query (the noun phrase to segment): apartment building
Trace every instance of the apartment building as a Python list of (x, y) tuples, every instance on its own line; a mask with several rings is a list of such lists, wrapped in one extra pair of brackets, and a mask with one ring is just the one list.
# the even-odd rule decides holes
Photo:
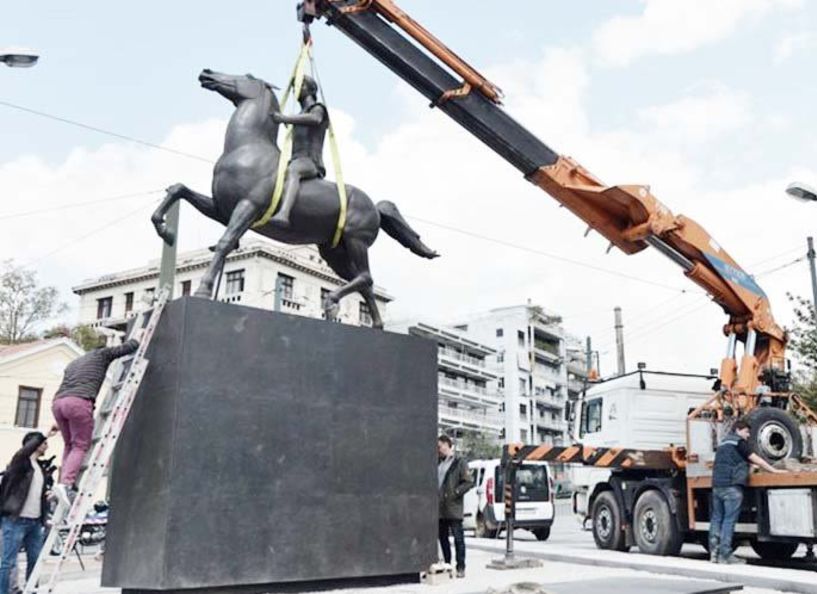
[(502, 410), (504, 417), (504, 441), (561, 445), (569, 442), (565, 417), (565, 403), (570, 396), (577, 396), (582, 387), (586, 373), (578, 354), (577, 339), (571, 339), (565, 332), (558, 316), (528, 302), (528, 304), (493, 309), (473, 316), (455, 327), (472, 339), (495, 349), (494, 359), (498, 367), (498, 384), (504, 396)]
[[(322, 304), (327, 293), (344, 283), (323, 261), (314, 246), (290, 246), (260, 239), (252, 239), (244, 243), (227, 257), (217, 300), (315, 318), (324, 317)], [(151, 300), (158, 284), (160, 263), (158, 259), (141, 268), (107, 274), (101, 277), (84, 281), (72, 289), (80, 298), (78, 322), (102, 329), (121, 325), (140, 308), (140, 303)], [(205, 249), (178, 254), (177, 261), (174, 296), (186, 296), (194, 292), (212, 257), (212, 253)], [(372, 321), (369, 308), (359, 295), (353, 294), (341, 300), (338, 321), (347, 324), (370, 326)], [(376, 298), (382, 316), (392, 298), (377, 287)]]
[(390, 324), (386, 329), (390, 331), (422, 337), (436, 342), (438, 346), (438, 391), (439, 431), (458, 439), (467, 434), (478, 434), (492, 442), (499, 443), (504, 423), (500, 410), (503, 398), (498, 388), (498, 375), (493, 363), (496, 353), (495, 349), (472, 339), (460, 331), (421, 321), (412, 321)]

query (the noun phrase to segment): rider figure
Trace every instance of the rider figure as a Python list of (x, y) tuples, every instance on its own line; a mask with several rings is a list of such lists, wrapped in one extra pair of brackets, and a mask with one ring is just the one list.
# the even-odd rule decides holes
[(323, 146), (329, 123), (327, 110), (317, 99), (318, 88), (315, 80), (305, 75), (298, 100), (301, 106), (301, 111), (298, 115), (288, 116), (278, 112), (271, 114), (275, 122), (293, 125), (293, 133), (292, 156), (287, 167), (286, 183), (280, 207), (270, 222), (282, 227), (288, 227), (290, 214), (299, 190), (301, 181), (316, 178), (323, 178), (326, 172), (322, 158)]

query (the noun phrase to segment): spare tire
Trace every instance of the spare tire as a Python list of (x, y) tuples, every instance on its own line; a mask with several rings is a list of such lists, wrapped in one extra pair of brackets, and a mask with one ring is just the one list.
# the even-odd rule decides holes
[(803, 447), (802, 437), (797, 421), (790, 415), (781, 409), (770, 407), (759, 407), (748, 413), (747, 419), (751, 426), (751, 433), (748, 441), (753, 451), (770, 463), (774, 463), (787, 458), (799, 459), (802, 455)]

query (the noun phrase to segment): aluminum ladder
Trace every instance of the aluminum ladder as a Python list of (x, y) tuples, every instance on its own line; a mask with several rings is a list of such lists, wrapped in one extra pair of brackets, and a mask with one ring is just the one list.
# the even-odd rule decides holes
[[(52, 517), (52, 526), (33, 571), (22, 594), (52, 594), (59, 578), (63, 563), (75, 548), (83, 523), (93, 504), (98, 487), (102, 483), (116, 444), (126, 421), (149, 363), (145, 355), (168, 299), (168, 290), (162, 290), (151, 307), (140, 312), (127, 333), (126, 339), (137, 338), (140, 346), (135, 353), (117, 360), (114, 364), (113, 379), (104, 397), (96, 419), (91, 448), (83, 463), (78, 480), (78, 491), (72, 505), (68, 506), (63, 501), (59, 501)], [(68, 529), (59, 557), (54, 564), (47, 562), (60, 531)], [(43, 585), (38, 585), (41, 579), (47, 579)]]

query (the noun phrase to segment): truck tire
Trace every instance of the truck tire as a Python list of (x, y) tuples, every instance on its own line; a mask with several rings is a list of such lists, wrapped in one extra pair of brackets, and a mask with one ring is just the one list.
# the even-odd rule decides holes
[(753, 450), (771, 464), (786, 458), (800, 458), (803, 448), (802, 437), (797, 423), (793, 417), (781, 409), (769, 407), (759, 407), (748, 413), (747, 418), (751, 426), (751, 433), (748, 441)]
[(493, 539), (497, 538), (498, 534), (498, 529), (490, 529), (487, 525), (484, 516), (480, 513), (477, 517), (475, 527), (475, 537), (480, 538), (486, 538)]
[(622, 514), (615, 497), (611, 491), (604, 491), (597, 496), (592, 505), (592, 523), (594, 540), (598, 548), (608, 550), (627, 551), (626, 536), (623, 529)]
[(550, 527), (545, 527), (541, 528), (537, 528), (532, 530), (533, 534), (534, 534), (538, 541), (545, 541), (549, 538), (551, 530)]
[(634, 538), (639, 549), (642, 553), (661, 556), (676, 555), (680, 552), (683, 540), (667, 501), (659, 491), (649, 490), (640, 495), (635, 506), (633, 529)]
[(764, 560), (775, 561), (783, 561), (792, 557), (799, 546), (799, 543), (777, 542), (764, 542), (752, 540), (750, 544), (755, 553)]

